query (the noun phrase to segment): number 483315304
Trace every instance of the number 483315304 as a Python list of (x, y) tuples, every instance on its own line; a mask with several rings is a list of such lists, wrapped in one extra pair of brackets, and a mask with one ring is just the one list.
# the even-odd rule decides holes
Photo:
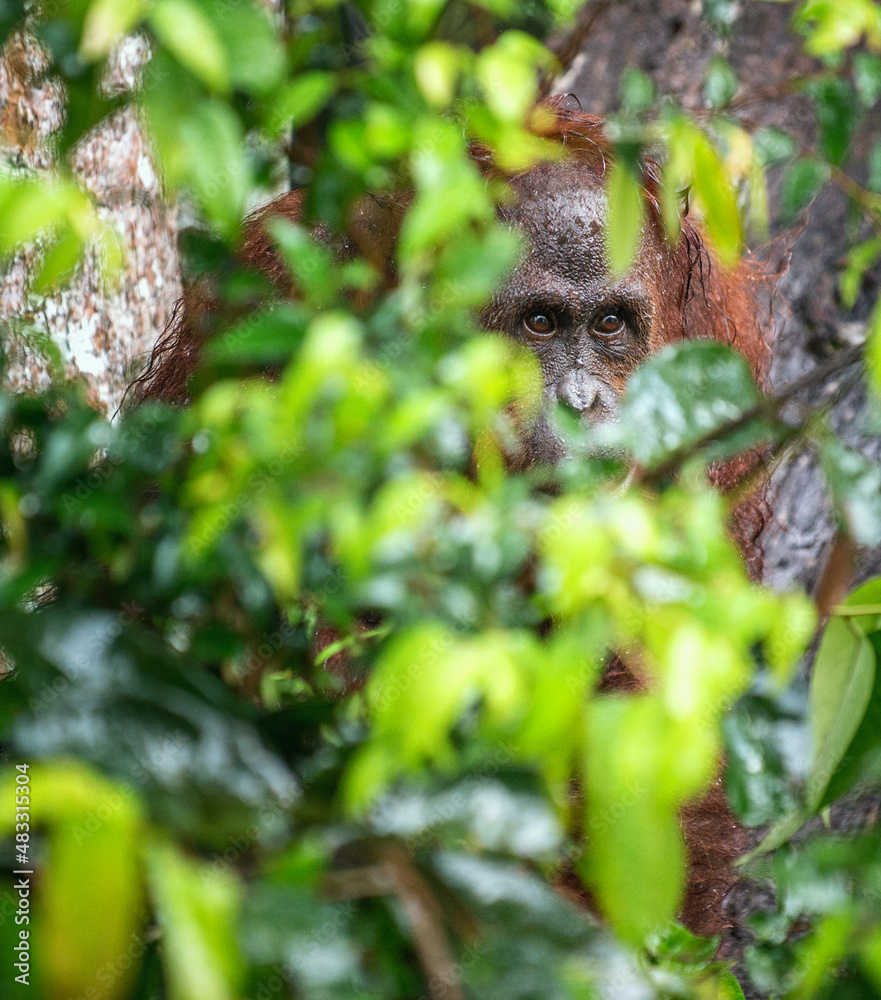
[(16, 765), (15, 810), (15, 836), (17, 856), (16, 860), (19, 865), (25, 866), (29, 864), (28, 856), (30, 840), (29, 808), (30, 804), (29, 765), (25, 763)]

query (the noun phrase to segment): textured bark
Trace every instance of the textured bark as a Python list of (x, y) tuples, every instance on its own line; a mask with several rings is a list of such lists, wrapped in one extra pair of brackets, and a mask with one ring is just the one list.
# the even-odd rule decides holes
[[(17, 389), (43, 386), (49, 381), (49, 367), (32, 334), (48, 336), (61, 352), (67, 376), (84, 376), (97, 405), (114, 413), (135, 364), (148, 353), (166, 324), (180, 292), (176, 208), (165, 201), (149, 149), (132, 108), (117, 113), (86, 137), (73, 152), (73, 163), (78, 179), (94, 196), (100, 217), (114, 227), (124, 249), (124, 270), (111, 284), (105, 281), (95, 253), (89, 253), (68, 285), (49, 295), (37, 296), (30, 286), (37, 249), (27, 249), (5, 265), (0, 276), (0, 332), (11, 363), (6, 382)], [(52, 170), (51, 134), (63, 120), (63, 95), (46, 77), (44, 55), (32, 39), (18, 35), (9, 42), (0, 59), (0, 151), (27, 169)], [(113, 55), (105, 85), (115, 89), (130, 89), (149, 55), (145, 41), (137, 37), (126, 40)]]

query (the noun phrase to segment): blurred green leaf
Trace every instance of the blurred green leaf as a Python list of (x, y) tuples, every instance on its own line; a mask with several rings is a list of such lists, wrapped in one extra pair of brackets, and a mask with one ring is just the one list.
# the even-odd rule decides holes
[(819, 445), (821, 464), (840, 520), (858, 544), (868, 546), (877, 545), (881, 540), (881, 467), (854, 449), (849, 448), (837, 435), (830, 433), (823, 436)]
[(633, 170), (626, 160), (621, 158), (612, 165), (608, 173), (607, 187), (608, 207), (608, 224), (607, 233), (609, 264), (613, 273), (621, 274), (627, 271), (633, 263), (642, 235), (642, 223), (644, 214), (643, 195), (641, 186)]
[(857, 100), (853, 89), (847, 81), (835, 77), (812, 84), (809, 91), (814, 101), (821, 136), (820, 147), (827, 160), (836, 166), (842, 166), (847, 158), (849, 148), (858, 124), (860, 114)]
[[(618, 697), (596, 700), (588, 709), (589, 748), (586, 755), (586, 823), (588, 850), (579, 868), (588, 885), (595, 891), (601, 910), (622, 937), (637, 944), (649, 933), (673, 919), (681, 902), (685, 864), (685, 850), (676, 810), (686, 797), (671, 790), (670, 745), (662, 734), (665, 722), (657, 706), (647, 699)], [(621, 751), (640, 746), (639, 753)], [(644, 835), (645, 829), (653, 830), (651, 838)]]
[(679, 115), (670, 116), (665, 128), (668, 146), (668, 159), (664, 170), (662, 194), (662, 212), (668, 236), (678, 237), (681, 194), (690, 188), (704, 219), (706, 229), (723, 266), (733, 267), (738, 260), (742, 249), (742, 225), (734, 189), (717, 150), (706, 134), (691, 121)]
[(794, 19), (794, 24), (806, 37), (806, 49), (812, 55), (823, 57), (833, 57), (843, 50), (857, 44), (865, 37), (873, 47), (881, 46), (881, 10), (871, 0), (807, 0), (799, 8)]
[[(131, 788), (104, 780), (79, 763), (31, 765), (28, 809), (32, 832), (44, 827), (49, 832), (45, 869), (30, 883), (40, 888), (30, 908), (33, 933), (39, 942), (42, 979), (50, 996), (81, 996), (91, 989), (97, 1000), (114, 1000), (128, 996), (140, 955), (144, 954), (140, 851), (144, 828), (139, 803)], [(11, 834), (15, 826), (15, 771), (6, 769), (0, 789), (3, 822), (0, 831)]]
[(655, 88), (650, 78), (639, 69), (630, 67), (622, 74), (620, 86), (620, 93), (622, 109), (629, 112), (639, 112), (649, 108), (655, 99)]
[(0, 45), (5, 45), (7, 38), (18, 26), (24, 18), (26, 9), (26, 0), (1, 0), (0, 5)]
[(299, 76), (285, 86), (274, 97), (268, 127), (272, 133), (279, 133), (284, 127), (298, 128), (310, 121), (321, 111), (335, 90), (335, 80), (331, 74), (321, 71), (313, 71)]
[(214, 29), (225, 51), (230, 86), (253, 95), (271, 96), (282, 82), (286, 65), (285, 52), (270, 10), (263, 4), (254, 0), (240, 0), (236, 3), (205, 5), (211, 16)]
[(867, 273), (877, 262), (881, 255), (881, 237), (876, 237), (859, 244), (849, 251), (845, 268), (841, 273), (839, 280), (839, 287), (842, 303), (846, 309), (852, 309), (856, 303), (862, 288), (864, 279)]
[(877, 396), (881, 396), (881, 297), (876, 302), (868, 325), (866, 355), (866, 364), (869, 386)]
[(740, 700), (726, 717), (724, 724), (728, 757), (725, 779), (726, 790), (732, 809), (744, 825), (752, 827), (766, 825), (795, 812), (799, 805), (799, 793), (807, 777), (811, 756), (810, 735), (807, 723), (806, 692), (796, 686), (774, 695), (757, 691)]
[(863, 105), (867, 108), (873, 107), (881, 96), (881, 58), (869, 52), (860, 51), (855, 53), (853, 59), (853, 71), (854, 83)]
[(150, 24), (162, 43), (181, 63), (210, 88), (222, 92), (230, 86), (231, 71), (227, 53), (215, 22), (206, 9), (208, 5), (201, 3), (197, 0), (158, 0), (149, 9)]
[(116, 42), (138, 22), (144, 12), (145, 6), (143, 0), (95, 0), (90, 4), (87, 17), (85, 21), (80, 49), (80, 53), (85, 60), (92, 60), (105, 57)]
[(753, 137), (756, 150), (763, 164), (768, 167), (782, 163), (794, 156), (797, 152), (797, 146), (794, 140), (785, 131), (772, 126), (759, 129)]
[(735, 72), (728, 60), (721, 56), (715, 55), (709, 60), (704, 87), (705, 98), (712, 107), (721, 107), (731, 102), (736, 95), (739, 88), (739, 81)]
[[(30, 700), (31, 713), (18, 717), (16, 728), (17, 746), (36, 759), (71, 755), (89, 761), (141, 789), (164, 820), (217, 842), (250, 828), (257, 839), (285, 827), (286, 810), (296, 797), (296, 784), (287, 767), (263, 745), (245, 710), (217, 679), (174, 662), (166, 649), (114, 615), (94, 611), (80, 615), (61, 609), (46, 609), (45, 615), (6, 615), (1, 639), (10, 656), (26, 665), (15, 676)], [(256, 810), (263, 812), (255, 826)]]
[(431, 104), (441, 107), (448, 105), (452, 100), (455, 92), (457, 79), (462, 59), (461, 54), (452, 46), (443, 42), (431, 42), (420, 49), (414, 60), (414, 72), (420, 89), (425, 97)]
[(694, 189), (702, 207), (708, 232), (723, 264), (731, 268), (736, 264), (742, 250), (742, 226), (735, 194), (717, 152), (707, 138), (702, 135), (696, 142), (694, 153)]
[(795, 161), (788, 169), (784, 176), (781, 187), (781, 214), (785, 222), (791, 223), (796, 217), (816, 196), (829, 179), (829, 169), (826, 164), (816, 158), (804, 157)]
[(240, 893), (237, 881), (231, 871), (217, 866), (207, 866), (188, 859), (171, 845), (157, 841), (147, 845), (149, 887), (156, 907), (159, 925), (163, 932), (162, 953), (170, 1000), (235, 1000), (239, 995), (244, 969), (235, 933), (235, 923), (240, 904)]

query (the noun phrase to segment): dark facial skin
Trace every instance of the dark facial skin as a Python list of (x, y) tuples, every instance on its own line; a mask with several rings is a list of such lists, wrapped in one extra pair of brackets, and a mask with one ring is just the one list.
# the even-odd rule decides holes
[[(505, 209), (502, 216), (524, 232), (528, 246), (525, 257), (483, 318), (489, 328), (504, 332), (531, 348), (538, 358), (544, 378), (546, 409), (558, 400), (578, 411), (589, 424), (613, 419), (628, 377), (650, 352), (668, 340), (662, 317), (666, 311), (659, 300), (668, 248), (662, 237), (648, 228), (643, 235), (636, 262), (626, 276), (611, 276), (606, 262), (605, 239), (607, 204), (601, 179), (589, 165), (571, 162), (543, 166), (512, 182), (517, 200)], [(550, 461), (561, 456), (562, 447), (543, 417), (525, 442), (531, 461)]]

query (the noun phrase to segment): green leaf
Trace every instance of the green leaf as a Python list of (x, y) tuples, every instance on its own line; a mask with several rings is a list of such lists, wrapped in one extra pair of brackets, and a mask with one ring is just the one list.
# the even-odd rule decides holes
[(610, 270), (616, 274), (621, 274), (627, 271), (634, 261), (642, 235), (642, 225), (645, 212), (641, 185), (634, 171), (623, 156), (613, 164), (608, 172), (606, 188), (608, 203), (607, 248)]
[(797, 11), (793, 23), (806, 37), (806, 49), (812, 55), (833, 60), (841, 51), (858, 44), (865, 36), (875, 49), (881, 44), (881, 11), (872, 0), (806, 0)]
[(719, 1000), (745, 1000), (744, 992), (740, 984), (734, 975), (729, 971), (725, 970), (720, 973), (718, 979), (718, 984)]
[(881, 297), (876, 302), (869, 322), (866, 352), (866, 366), (869, 384), (874, 391), (877, 398), (881, 398)]
[(433, 41), (421, 48), (416, 55), (414, 61), (414, 73), (420, 90), (429, 102), (438, 107), (443, 107), (449, 104), (454, 96), (462, 58), (458, 50), (445, 42)]
[(286, 84), (273, 99), (267, 127), (273, 134), (277, 134), (287, 127), (298, 128), (312, 120), (323, 108), (334, 92), (336, 84), (332, 74), (320, 70), (302, 74)]
[[(48, 848), (45, 866), (31, 882), (39, 889), (31, 910), (41, 950), (41, 974), (49, 996), (80, 997), (92, 991), (97, 1000), (112, 1000), (129, 996), (138, 962), (132, 960), (131, 949), (141, 925), (143, 905), (139, 856), (143, 825), (139, 802), (130, 787), (104, 780), (81, 763), (55, 763), (30, 767), (30, 829), (43, 828), (48, 831)], [(14, 789), (16, 772), (7, 769), (0, 785), (0, 831), (11, 833), (15, 827)], [(113, 976), (105, 974), (111, 968), (117, 971)]]
[(717, 151), (706, 137), (701, 134), (696, 143), (694, 157), (694, 190), (699, 199), (704, 214), (706, 229), (723, 264), (732, 268), (739, 260), (743, 242), (742, 225), (736, 196)]
[(158, 0), (149, 10), (150, 24), (161, 42), (182, 64), (211, 89), (222, 92), (228, 90), (230, 83), (230, 68), (226, 52), (216, 25), (200, 3), (195, 0)]
[[(604, 437), (611, 443), (626, 447), (640, 463), (650, 468), (660, 464), (676, 452), (713, 434), (757, 404), (760, 397), (748, 365), (743, 357), (725, 346), (711, 341), (692, 341), (672, 346), (652, 356), (629, 380), (618, 423), (605, 429)], [(740, 452), (761, 440), (762, 428), (751, 424), (728, 437), (707, 445), (706, 454), (713, 459)]]
[(846, 265), (839, 278), (839, 286), (842, 305), (849, 310), (853, 308), (862, 289), (863, 282), (867, 273), (877, 262), (881, 255), (881, 237), (875, 237), (853, 247), (848, 253)]
[(133, 27), (140, 18), (145, 8), (144, 0), (95, 0), (90, 5), (84, 26), (80, 50), (82, 58), (89, 61), (105, 57), (115, 43)]
[(246, 363), (270, 364), (287, 362), (301, 344), (310, 318), (308, 311), (292, 305), (253, 313), (222, 334), (213, 338), (207, 346), (205, 357), (216, 362), (239, 364)]
[(649, 108), (655, 100), (655, 88), (650, 78), (640, 70), (631, 67), (621, 76), (620, 93), (622, 109), (629, 112), (640, 112)]
[(881, 58), (871, 53), (862, 51), (854, 54), (853, 61), (853, 73), (854, 83), (863, 106), (867, 108), (872, 108), (881, 96)]
[(182, 170), (192, 185), (203, 209), (210, 220), (219, 224), (226, 235), (230, 236), (238, 232), (244, 213), (247, 196), (253, 182), (251, 162), (240, 120), (228, 104), (217, 100), (207, 100), (200, 103), (179, 125), (180, 146), (177, 153), (182, 159)]
[(773, 695), (757, 691), (741, 699), (725, 717), (724, 724), (728, 762), (725, 772), (725, 787), (731, 807), (741, 822), (750, 827), (767, 825), (794, 813), (800, 805), (799, 792), (810, 768), (811, 746), (806, 717), (807, 711), (806, 686), (796, 685)]
[(397, 836), (405, 840), (426, 842), (435, 841), (453, 847), (466, 842), (498, 854), (504, 853), (537, 862), (552, 860), (562, 846), (564, 832), (547, 799), (540, 795), (535, 782), (528, 779), (526, 772), (503, 773), (496, 776), (468, 775), (437, 790), (417, 788), (398, 791), (384, 796), (370, 814), (370, 826), (381, 836)]
[(215, 865), (208, 866), (189, 860), (170, 844), (155, 841), (146, 848), (150, 890), (154, 900), (159, 925), (163, 932), (162, 953), (170, 1000), (237, 1000), (243, 979), (243, 967), (235, 932), (235, 922), (239, 907), (239, 890), (237, 882), (229, 868)]
[(286, 57), (282, 41), (270, 9), (259, 0), (240, 0), (235, 3), (208, 3), (207, 8), (211, 15), (214, 28), (225, 52), (230, 84), (233, 88), (253, 95), (270, 96), (282, 83), (286, 66)]
[(552, 60), (550, 54), (537, 40), (522, 32), (516, 31), (505, 31), (494, 44), (484, 47), (476, 58), (475, 75), (483, 90), (484, 97), (489, 107), (502, 121), (520, 122), (534, 102), (537, 90), (537, 67), (550, 67)]
[(814, 746), (814, 766), (809, 784), (812, 788), (812, 798), (816, 796), (816, 788), (822, 784), (824, 790), (832, 773), (844, 755), (863, 717), (874, 682), (875, 672), (874, 652), (867, 640), (849, 624), (839, 619), (832, 619), (827, 626), (814, 664), (810, 688), (810, 716)]
[(866, 184), (867, 189), (875, 194), (881, 193), (881, 139), (875, 139), (870, 150), (867, 163), (868, 173)]
[(4, 612), (0, 640), (12, 659), (29, 665), (15, 677), (30, 701), (31, 711), (18, 715), (14, 732), (17, 748), (32, 758), (77, 757), (125, 780), (148, 798), (154, 811), (170, 827), (201, 837), (204, 843), (221, 843), (251, 827), (258, 838), (285, 826), (285, 811), (296, 798), (296, 785), (288, 768), (263, 744), (244, 707), (218, 679), (179, 660), (172, 650), (131, 623), (121, 626), (118, 615), (93, 611), (80, 614), (51, 605), (38, 615)]
[(731, 102), (736, 95), (740, 85), (737, 75), (728, 60), (721, 56), (715, 55), (709, 60), (704, 87), (704, 93), (707, 100), (713, 107), (721, 107)]
[(587, 735), (584, 765), (587, 850), (578, 870), (594, 892), (601, 910), (621, 936), (635, 944), (674, 918), (684, 891), (685, 850), (677, 812), (682, 800), (668, 793), (671, 733), (665, 727), (657, 706), (645, 698), (619, 698), (597, 699), (587, 707)]
[[(864, 715), (847, 751), (837, 768), (824, 795), (820, 808), (830, 805), (848, 792), (867, 775), (875, 778), (881, 770), (881, 672), (877, 668), (881, 651), (881, 633), (876, 632), (866, 637), (873, 648), (876, 662), (875, 677), (871, 695)], [(849, 619), (854, 623), (860, 619)]]
[(876, 662), (873, 646), (856, 628), (839, 618), (832, 618), (827, 626), (815, 662), (810, 684), (810, 717), (813, 747), (812, 762), (802, 806), (773, 825), (750, 857), (776, 849), (788, 840), (818, 809), (832, 778), (846, 754), (866, 712), (875, 682)]
[(787, 171), (781, 183), (781, 214), (785, 222), (791, 223), (804, 208), (812, 201), (829, 179), (829, 166), (817, 158), (805, 157), (797, 160)]
[(0, 46), (4, 46), (10, 33), (17, 29), (20, 23), (24, 20), (26, 8), (26, 0), (4, 0), (0, 5)]
[(881, 467), (854, 449), (849, 447), (836, 435), (829, 433), (821, 439), (819, 448), (821, 463), (839, 518), (857, 543), (866, 546), (873, 546), (881, 542)]
[[(881, 611), (873, 610), (881, 607), (881, 577), (877, 577), (866, 582), (851, 592), (838, 608), (833, 613), (844, 617), (863, 633), (867, 636), (876, 631), (881, 631)], [(856, 611), (864, 608), (873, 608), (864, 614), (844, 614), (848, 611)]]
[(808, 90), (813, 98), (820, 131), (820, 144), (822, 152), (828, 161), (837, 166), (842, 166), (846, 160), (852, 139), (859, 121), (859, 105), (852, 87), (848, 82), (837, 77), (833, 77), (814, 84)]
[(773, 126), (769, 126), (758, 131), (753, 138), (755, 148), (763, 164), (768, 167), (782, 163), (796, 155), (798, 147), (792, 137), (782, 130)]

